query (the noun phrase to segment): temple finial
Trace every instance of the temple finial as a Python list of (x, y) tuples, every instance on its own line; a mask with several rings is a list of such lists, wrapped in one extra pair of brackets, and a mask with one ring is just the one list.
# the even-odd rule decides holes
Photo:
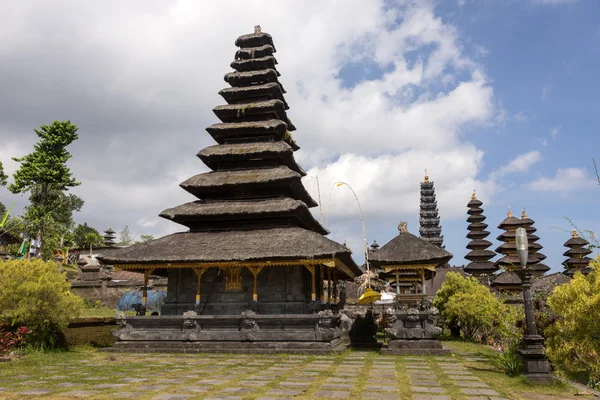
[(429, 183), (429, 177), (426, 169), (425, 170), (424, 182), (426, 183)]
[(572, 236), (573, 238), (577, 238), (579, 237), (576, 229), (573, 229), (572, 232)]
[(474, 189), (472, 196), (471, 197), (472, 200), (477, 200), (476, 193)]
[(510, 209), (510, 207), (508, 208), (508, 212), (507, 216), (509, 217), (513, 217), (513, 215)]
[(400, 233), (407, 232), (408, 232), (407, 224), (408, 223), (404, 221), (400, 221), (398, 224), (398, 229)]
[(255, 25), (254, 28), (254, 33), (259, 33), (263, 32), (261, 30), (261, 26), (259, 25)]
[(527, 218), (526, 209), (523, 209), (521, 216), (522, 219)]

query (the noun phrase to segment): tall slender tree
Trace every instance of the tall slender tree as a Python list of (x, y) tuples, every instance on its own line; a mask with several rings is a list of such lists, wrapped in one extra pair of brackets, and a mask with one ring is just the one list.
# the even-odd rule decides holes
[(29, 192), (30, 205), (25, 209), (24, 220), (28, 234), (33, 237), (37, 237), (42, 251), (42, 257), (47, 258), (51, 257), (53, 251), (57, 249), (61, 236), (73, 227), (72, 211), (79, 211), (83, 205), (83, 200), (75, 195), (66, 193), (71, 188), (81, 184), (74, 177), (66, 163), (72, 156), (65, 148), (78, 139), (77, 126), (68, 121), (55, 121), (50, 125), (44, 125), (34, 131), (40, 139), (35, 145), (33, 152), (20, 158), (12, 158), (21, 164), (19, 168), (13, 175), (14, 182), (9, 186), (9, 190), (15, 194)]
[[(8, 185), (7, 184), (8, 176), (5, 174), (3, 165), (1, 161), (0, 162), (0, 187)], [(0, 218), (3, 217), (6, 212), (6, 208), (4, 204), (0, 201)]]

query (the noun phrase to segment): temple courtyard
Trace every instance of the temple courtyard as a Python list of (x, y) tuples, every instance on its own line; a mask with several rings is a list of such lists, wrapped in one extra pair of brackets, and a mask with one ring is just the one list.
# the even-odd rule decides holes
[(0, 399), (49, 398), (55, 399), (78, 398), (108, 399), (121, 398), (156, 399), (284, 399), (288, 398), (387, 399), (441, 400), (446, 399), (564, 399), (587, 398), (580, 389), (561, 382), (546, 386), (538, 386), (527, 383), (522, 377), (508, 377), (495, 367), (493, 350), (480, 345), (446, 342), (446, 346), (452, 349), (452, 355), (445, 357), (413, 357), (385, 356), (373, 351), (348, 351), (339, 355), (319, 356), (299, 355), (185, 354), (136, 354), (108, 353), (89, 348), (79, 348), (74, 351), (31, 354), (22, 359), (0, 364)]

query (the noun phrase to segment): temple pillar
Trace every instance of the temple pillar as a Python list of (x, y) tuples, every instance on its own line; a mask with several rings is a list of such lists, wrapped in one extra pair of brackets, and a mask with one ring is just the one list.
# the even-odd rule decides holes
[(319, 299), (324, 303), (326, 299), (325, 300), (324, 281), (324, 271), (326, 267), (322, 265), (319, 267), (320, 281), (320, 292)]
[(253, 301), (258, 301), (257, 284), (257, 277), (260, 272), (264, 267), (262, 266), (259, 266), (255, 267), (247, 267), (253, 275)]
[(201, 299), (201, 278), (203, 274), (208, 268), (194, 268), (193, 270), (197, 276), (197, 282), (196, 293), (195, 304), (197, 308), (200, 305)]
[(331, 288), (332, 284), (331, 275), (331, 271), (329, 267), (327, 270), (328, 283), (327, 286), (327, 301), (328, 303), (332, 303), (332, 292)]
[(148, 269), (144, 271), (144, 282), (142, 296), (142, 304), (143, 309), (142, 311), (144, 316), (146, 314), (147, 306), (147, 291), (148, 281), (150, 274), (154, 271), (153, 267), (152, 269)]
[(316, 301), (316, 285), (315, 278), (316, 280), (315, 273), (315, 266), (311, 265), (307, 265), (305, 266), (311, 274), (311, 299), (312, 301)]
[(396, 285), (396, 294), (399, 295), (400, 295), (399, 278), (399, 271), (397, 270), (395, 271)]
[(337, 282), (337, 274), (335, 269), (333, 269), (333, 293), (334, 303), (340, 302), (339, 301), (338, 291)]
[(424, 276), (424, 270), (422, 269), (421, 268), (420, 273), (421, 277), (422, 289), (421, 291), (423, 295), (427, 293), (426, 292), (424, 281), (425, 283)]

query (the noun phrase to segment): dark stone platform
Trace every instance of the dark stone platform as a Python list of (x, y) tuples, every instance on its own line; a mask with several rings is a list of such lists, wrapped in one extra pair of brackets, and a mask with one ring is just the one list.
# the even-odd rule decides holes
[(183, 315), (157, 316), (117, 316), (117, 323), (121, 328), (113, 333), (119, 341), (105, 351), (162, 352), (224, 352), (247, 353), (305, 353), (322, 354), (336, 352), (341, 352), (347, 348), (349, 343), (344, 337), (340, 324), (342, 317), (329, 311), (322, 311), (317, 314), (260, 315), (248, 310), (238, 315), (198, 315), (194, 312), (187, 312)]

